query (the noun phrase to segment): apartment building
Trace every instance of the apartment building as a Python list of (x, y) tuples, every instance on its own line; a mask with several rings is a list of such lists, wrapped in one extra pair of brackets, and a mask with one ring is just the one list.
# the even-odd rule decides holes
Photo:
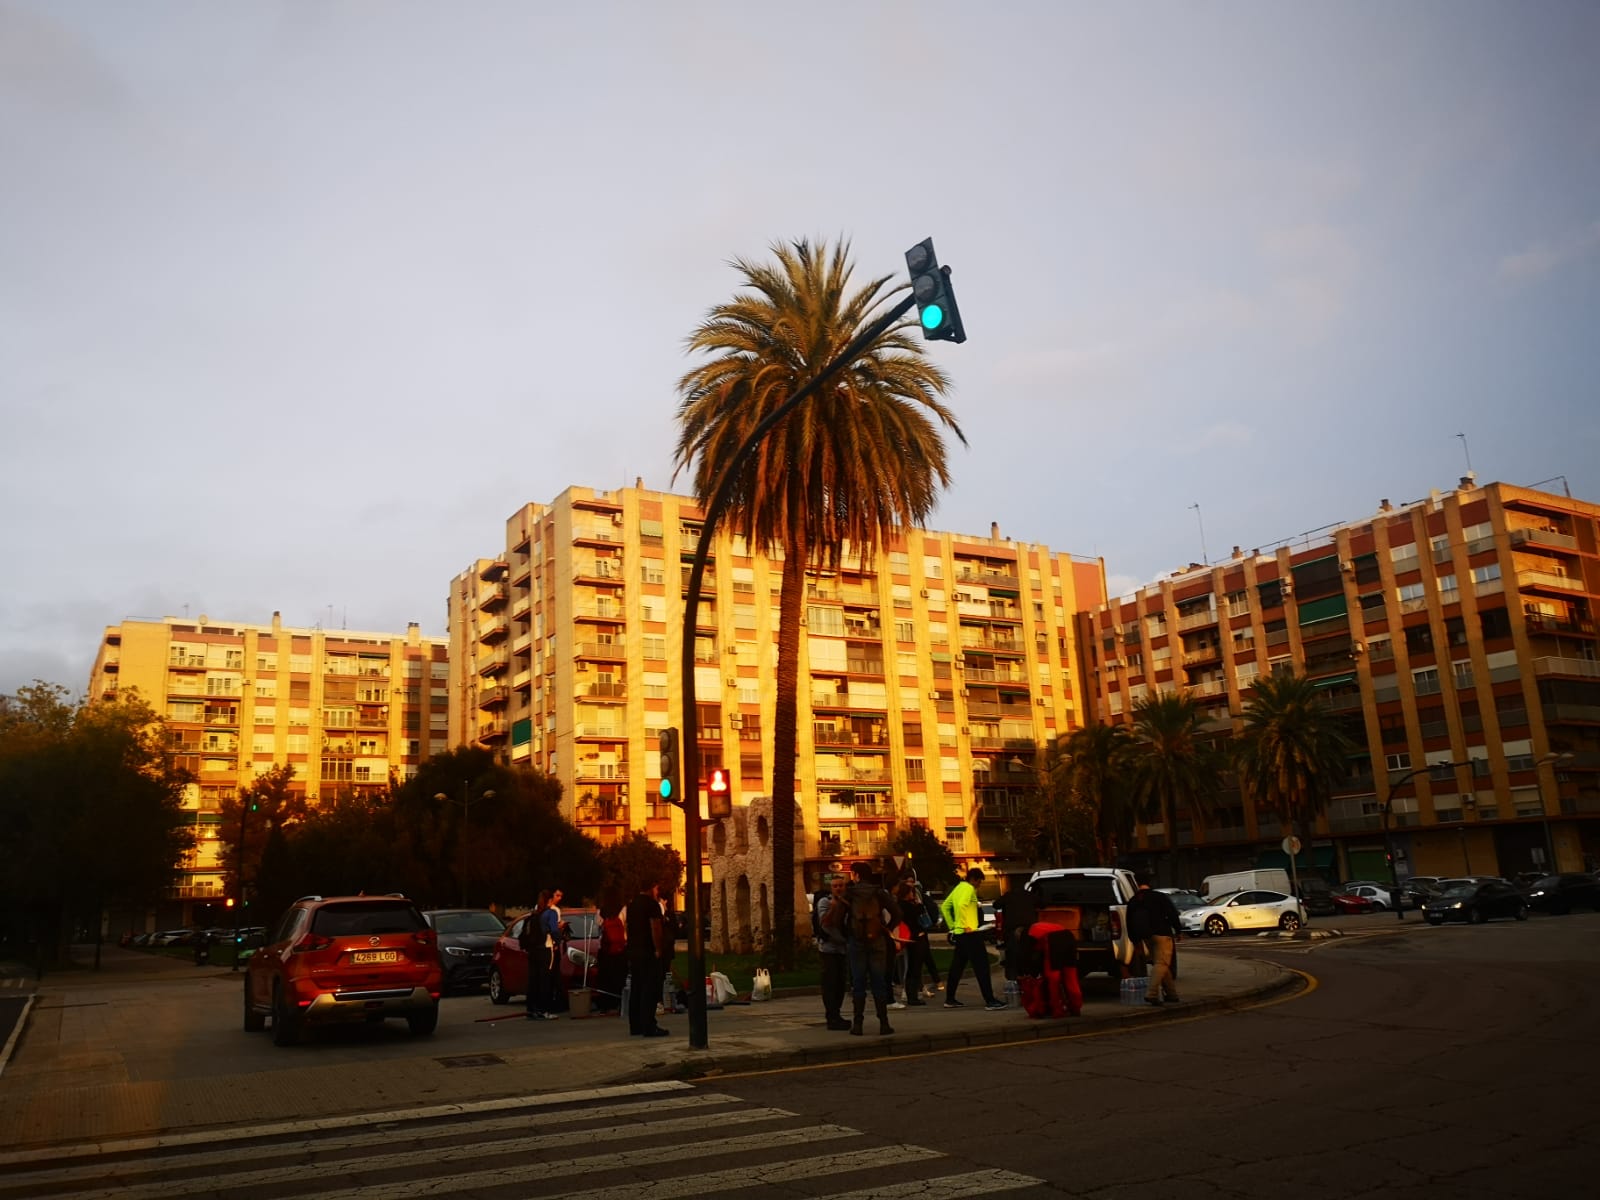
[[(1235, 550), (1229, 561), (1187, 568), (1083, 616), (1094, 715), (1101, 721), (1128, 722), (1141, 697), (1178, 688), (1201, 700), (1209, 729), (1222, 737), (1235, 731), (1253, 679), (1267, 672), (1293, 672), (1313, 678), (1361, 748), (1302, 858), (1333, 877), (1387, 878), (1383, 807), (1389, 803), (1401, 875), (1509, 874), (1528, 869), (1582, 870), (1600, 856), (1600, 679), (1594, 615), (1600, 584), (1596, 505), (1549, 492), (1497, 483), (1479, 485), (1468, 475), (1454, 491), (1395, 507), (1385, 499), (1376, 515), (1267, 552)], [(1235, 792), (1210, 813), (1178, 813), (1171, 836), (1193, 851), (1200, 871), (1285, 864), (1279, 824)], [(1170, 834), (1158, 824), (1140, 830), (1138, 851), (1168, 847)]]
[(109, 699), (134, 688), (164, 719), (179, 762), (194, 775), (183, 804), (194, 820), (198, 845), (182, 865), (182, 877), (173, 898), (185, 902), (175, 923), (191, 924), (200, 914), (194, 905), (221, 899), (225, 894), (219, 837), (222, 803), (268, 768), (285, 762), (295, 767), (294, 788), (313, 802), (336, 793), (386, 790), (391, 775), (408, 778), (429, 755), (447, 750), (447, 641), (422, 637), (415, 622), (402, 634), (285, 628), (276, 612), (268, 626), (171, 617), (156, 620), (128, 620), (106, 629), (91, 673), (90, 696)]
[[(1103, 563), (1004, 538), (993, 528), (987, 537), (911, 530), (871, 562), (855, 556), (810, 577), (802, 640), (797, 842), (809, 877), (823, 864), (884, 852), (895, 831), (910, 822), (925, 822), (965, 860), (1005, 854), (1005, 827), (1024, 791), (1036, 784), (1034, 749), (1077, 727), (1084, 703), (1073, 616), (1105, 600)], [(681, 723), (682, 599), (705, 517), (692, 499), (635, 487), (605, 492), (574, 486), (548, 504), (528, 504), (507, 519), (503, 553), (479, 560), (451, 582), (450, 595), (450, 741), (494, 747), (508, 763), (531, 765), (560, 779), (570, 820), (604, 843), (637, 829), (664, 844), (683, 845), (681, 813), (658, 800), (657, 732)], [(736, 804), (769, 790), (781, 561), (718, 531), (707, 567), (694, 637), (700, 767), (729, 769)]]

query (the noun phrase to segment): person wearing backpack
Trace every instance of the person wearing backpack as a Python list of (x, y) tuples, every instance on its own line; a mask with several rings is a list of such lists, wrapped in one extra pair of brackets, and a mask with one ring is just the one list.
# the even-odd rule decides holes
[(841, 1011), (845, 994), (848, 969), (846, 919), (848, 908), (846, 897), (847, 879), (843, 874), (832, 876), (827, 890), (814, 899), (812, 915), (813, 929), (817, 937), (821, 975), (821, 991), (827, 1030), (848, 1031), (851, 1023), (843, 1019)]
[(888, 930), (900, 922), (900, 912), (894, 900), (875, 878), (868, 863), (860, 862), (852, 866), (853, 881), (847, 891), (847, 954), (851, 975), (853, 1015), (849, 1033), (856, 1036), (862, 1035), (866, 994), (870, 982), (881, 1037), (892, 1033), (887, 1014), (890, 997), (888, 976), (891, 947)]

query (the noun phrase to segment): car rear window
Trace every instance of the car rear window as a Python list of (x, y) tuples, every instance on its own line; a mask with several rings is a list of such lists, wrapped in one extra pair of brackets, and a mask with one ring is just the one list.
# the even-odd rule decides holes
[(331, 937), (413, 932), (427, 927), (414, 905), (404, 901), (380, 902), (363, 901), (326, 904), (316, 910), (312, 922), (312, 932)]
[(1112, 878), (1108, 877), (1086, 876), (1042, 880), (1035, 883), (1032, 890), (1037, 904), (1044, 906), (1082, 904), (1116, 904), (1117, 900)]

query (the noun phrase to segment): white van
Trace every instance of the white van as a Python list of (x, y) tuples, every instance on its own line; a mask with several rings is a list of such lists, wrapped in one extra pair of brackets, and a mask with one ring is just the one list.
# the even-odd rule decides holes
[(1208, 876), (1202, 880), (1201, 895), (1208, 900), (1232, 893), (1247, 890), (1273, 890), (1287, 895), (1292, 893), (1290, 879), (1287, 871), (1282, 869), (1265, 869), (1244, 871)]

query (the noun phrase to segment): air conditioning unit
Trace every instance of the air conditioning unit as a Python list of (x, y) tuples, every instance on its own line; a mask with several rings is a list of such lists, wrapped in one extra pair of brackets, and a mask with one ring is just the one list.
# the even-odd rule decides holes
[(738, 684), (738, 679), (735, 677), (728, 677), (726, 683), (729, 688), (736, 688)]
[(611, 514), (611, 523), (615, 526), (619, 527), (623, 525), (624, 519), (621, 512)]
[(1352, 653), (1358, 655), (1366, 652), (1367, 647), (1365, 642), (1358, 642), (1353, 643), (1352, 649)]
[(930, 596), (930, 592), (928, 588), (920, 589), (920, 594), (921, 598), (927, 598)]
[(728, 719), (730, 727), (737, 728), (741, 728), (743, 724), (743, 714), (736, 712), (728, 715)]
[(964, 656), (960, 655), (956, 655), (953, 659), (953, 665), (958, 669), (964, 669)]
[(966, 689), (963, 689), (961, 694), (964, 699), (970, 697), (970, 691)]
[(1353, 560), (1345, 560), (1341, 560), (1340, 565), (1342, 570), (1348, 573), (1352, 573), (1356, 570)]
[(965, 726), (961, 726), (960, 731), (961, 735), (965, 736), (969, 736), (969, 727)]
[(1037, 697), (1036, 700), (1036, 705), (1040, 707), (1046, 707), (1046, 702), (1043, 697)]
[(928, 698), (936, 701), (940, 699), (941, 695), (939, 690), (935, 689), (930, 691), (928, 694)]

